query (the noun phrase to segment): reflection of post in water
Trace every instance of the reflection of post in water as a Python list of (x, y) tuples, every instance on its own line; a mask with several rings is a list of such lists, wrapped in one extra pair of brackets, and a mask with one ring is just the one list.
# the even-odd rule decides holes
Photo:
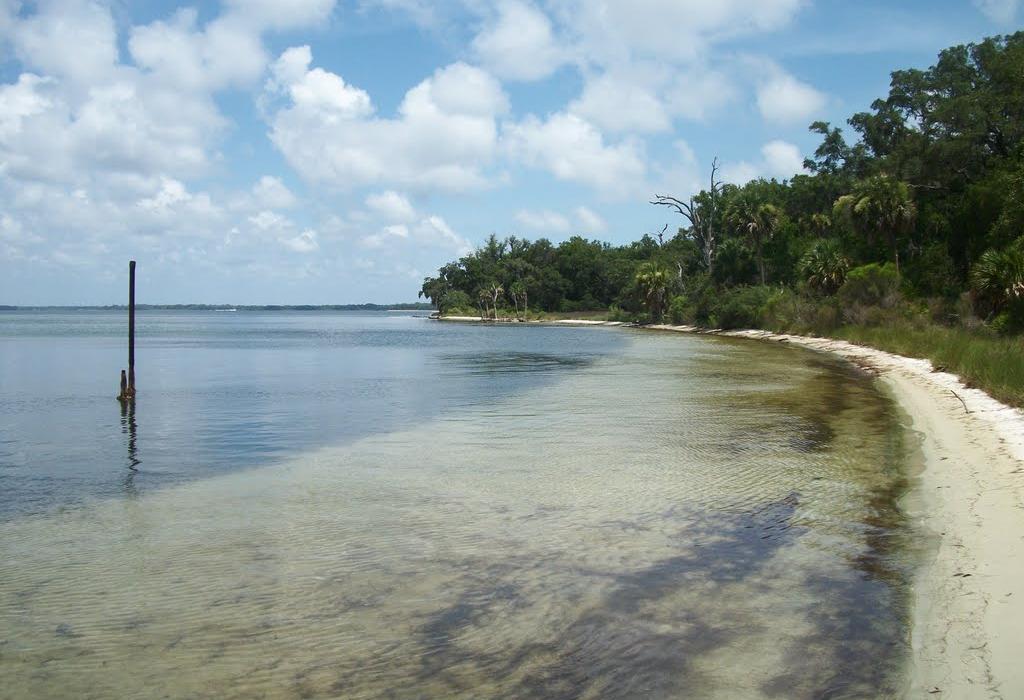
[(137, 425), (135, 415), (135, 401), (121, 401), (121, 421), (122, 433), (128, 435), (128, 461), (129, 469), (133, 471), (137, 471), (137, 467), (141, 462), (137, 455)]

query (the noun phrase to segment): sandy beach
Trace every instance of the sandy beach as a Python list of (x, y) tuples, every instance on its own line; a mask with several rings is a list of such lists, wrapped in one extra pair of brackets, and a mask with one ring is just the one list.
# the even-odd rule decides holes
[[(904, 505), (915, 525), (925, 536), (925, 558), (915, 580), (912, 630), (912, 666), (907, 697), (986, 698), (1024, 698), (1024, 634), (1020, 633), (1024, 618), (1024, 413), (963, 384), (955, 375), (934, 370), (929, 361), (904, 357), (842, 341), (757, 331), (707, 331), (689, 326), (657, 325), (647, 329), (674, 332), (701, 333), (787, 343), (838, 355), (876, 374), (908, 416), (911, 428), (919, 437), (924, 469), (915, 478)], [(553, 322), (565, 325), (625, 325), (612, 322), (564, 320)], [(480, 321), (474, 317), (445, 317), (453, 321)]]

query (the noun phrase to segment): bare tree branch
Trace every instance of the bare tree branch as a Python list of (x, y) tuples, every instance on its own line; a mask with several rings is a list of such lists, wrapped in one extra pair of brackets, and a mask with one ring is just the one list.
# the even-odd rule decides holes
[(656, 234), (659, 244), (659, 246), (663, 246), (664, 242), (663, 238), (668, 226), (667, 222), (660, 231), (660, 232)]
[(691, 196), (687, 202), (669, 195), (656, 195), (650, 203), (655, 205), (666, 206), (672, 209), (687, 219), (690, 225), (691, 234), (700, 248), (705, 266), (710, 273), (713, 269), (714, 261), (717, 250), (717, 242), (713, 226), (715, 214), (716, 198), (720, 192), (722, 184), (718, 177), (719, 164), (717, 156), (712, 163), (709, 194), (709, 202), (706, 213), (704, 207)]

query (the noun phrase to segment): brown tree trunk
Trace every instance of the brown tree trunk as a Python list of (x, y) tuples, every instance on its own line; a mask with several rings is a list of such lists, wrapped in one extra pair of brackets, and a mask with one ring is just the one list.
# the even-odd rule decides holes
[(766, 275), (763, 251), (763, 244), (759, 237), (757, 244), (757, 251), (760, 280), (762, 286), (766, 285)]

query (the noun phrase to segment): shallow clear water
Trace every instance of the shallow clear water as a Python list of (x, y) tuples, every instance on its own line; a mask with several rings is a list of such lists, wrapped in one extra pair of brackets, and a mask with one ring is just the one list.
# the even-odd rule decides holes
[(508, 394), (553, 381), (570, 369), (619, 351), (627, 341), (617, 334), (581, 334), (565, 329), (451, 327), (429, 322), (424, 315), (308, 312), (193, 312), (140, 311), (137, 320), (139, 400), (132, 415), (122, 415), (116, 400), (120, 370), (126, 366), (126, 311), (0, 311), (0, 516), (42, 512), (91, 497), (122, 496), (278, 460), (301, 452), (415, 424), (451, 410), (485, 408)]
[[(903, 431), (892, 406), (870, 378), (819, 355), (772, 344), (602, 328), (454, 326), (405, 317), (326, 314), (242, 316), (223, 322), (195, 314), (140, 325), (140, 394), (132, 431), (105, 386), (116, 385), (119, 317), (100, 318), (112, 330), (46, 332), (46, 319), (9, 327), (1, 338), (4, 518), (0, 528), (0, 695), (12, 697), (679, 698), (710, 697), (886, 697), (901, 691), (907, 644), (908, 537), (897, 504), (904, 482)], [(88, 371), (100, 368), (114, 381), (95, 382)], [(79, 361), (58, 364), (72, 349)]]

